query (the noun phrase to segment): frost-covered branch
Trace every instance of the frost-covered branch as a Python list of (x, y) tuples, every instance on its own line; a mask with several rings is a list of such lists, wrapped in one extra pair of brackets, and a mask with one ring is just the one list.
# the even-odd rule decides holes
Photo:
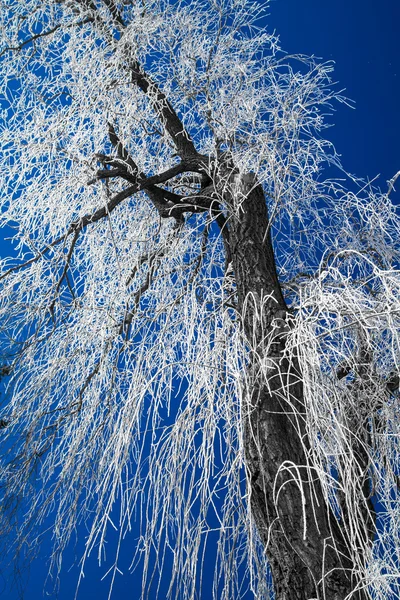
[[(272, 598), (266, 556), (275, 577), (291, 555), (298, 566), (291, 575), (315, 580), (308, 597), (327, 595), (335, 584), (366, 597), (388, 597), (390, 589), (398, 592), (399, 510), (400, 237), (398, 213), (390, 198), (397, 174), (384, 194), (373, 185), (347, 178), (334, 148), (324, 137), (328, 108), (344, 100), (332, 83), (332, 64), (281, 53), (276, 37), (258, 26), (264, 10), (254, 2), (160, 2), (7, 0), (1, 13), (3, 122), (0, 132), (1, 225), (11, 227), (16, 256), (0, 260), (0, 337), (4, 394), (0, 415), (2, 458), (0, 465), (2, 540), (12, 539), (16, 554), (29, 543), (39, 542), (42, 521), (53, 518), (54, 570), (73, 533), (84, 523), (88, 530), (81, 572), (89, 555), (96, 552), (105, 572), (117, 573), (119, 545), (110, 566), (103, 554), (111, 521), (120, 529), (121, 540), (135, 526), (138, 540), (131, 563), (142, 565), (144, 596), (151, 586), (152, 571), (171, 563), (170, 596), (191, 600), (201, 579), (202, 557), (212, 536), (217, 538), (215, 579), (208, 591), (221, 600), (238, 598), (247, 585), (260, 600)], [(342, 180), (325, 180), (326, 168), (339, 170)], [(381, 508), (376, 521), (375, 498)]]

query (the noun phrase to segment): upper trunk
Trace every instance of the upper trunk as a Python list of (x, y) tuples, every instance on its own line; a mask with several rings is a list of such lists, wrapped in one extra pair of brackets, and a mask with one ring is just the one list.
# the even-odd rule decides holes
[[(227, 202), (232, 212), (229, 216), (230, 249), (236, 278), (239, 305), (242, 315), (244, 330), (252, 350), (248, 367), (248, 380), (251, 388), (246, 391), (244, 438), (245, 455), (251, 489), (251, 505), (253, 516), (270, 563), (277, 600), (309, 599), (342, 600), (355, 589), (356, 581), (352, 573), (353, 568), (340, 527), (322, 493), (318, 476), (307, 460), (308, 442), (305, 425), (306, 418), (301, 374), (296, 356), (284, 356), (286, 317), (287, 308), (278, 281), (263, 190), (252, 175), (246, 175), (239, 180), (237, 175), (231, 198)], [(356, 592), (352, 597), (360, 600), (370, 596)], [(274, 342), (268, 342), (268, 335), (274, 326)]]

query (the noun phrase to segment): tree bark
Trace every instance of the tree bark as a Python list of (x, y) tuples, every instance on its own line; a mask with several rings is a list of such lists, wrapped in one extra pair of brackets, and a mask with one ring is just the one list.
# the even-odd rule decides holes
[[(271, 568), (276, 600), (308, 600), (312, 599), (343, 600), (355, 589), (357, 582), (341, 528), (323, 497), (318, 477), (307, 462), (306, 454), (309, 447), (306, 430), (302, 380), (296, 356), (284, 357), (286, 306), (278, 280), (263, 189), (251, 175), (244, 175), (236, 184), (230, 200), (229, 231), (232, 260), (236, 278), (239, 307), (242, 314), (244, 331), (252, 349), (247, 375), (251, 385), (243, 411), (245, 416), (244, 435), (245, 456), (251, 490), (251, 510)], [(282, 334), (278, 332), (273, 344), (265, 345), (275, 317), (282, 319)], [(351, 597), (358, 600), (365, 600), (370, 597), (367, 592), (355, 592)], [(259, 368), (264, 360), (264, 369)], [(240, 201), (240, 208), (234, 206)]]

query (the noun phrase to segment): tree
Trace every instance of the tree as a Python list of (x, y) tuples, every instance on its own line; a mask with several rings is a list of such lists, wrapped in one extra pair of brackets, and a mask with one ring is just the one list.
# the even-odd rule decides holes
[[(137, 551), (143, 562), (143, 591), (151, 584), (151, 558), (161, 571), (167, 554), (173, 555), (171, 594), (193, 599), (207, 537), (216, 521), (220, 532), (215, 594), (226, 599), (240, 596), (239, 566), (246, 560), (250, 584), (257, 598), (272, 597), (266, 570), (269, 563), (276, 600), (388, 597), (398, 591), (398, 509), (399, 224), (390, 196), (396, 176), (385, 193), (353, 180), (345, 188), (339, 157), (322, 135), (332, 102), (346, 100), (331, 86), (332, 65), (301, 56), (284, 56), (275, 37), (258, 28), (263, 7), (234, 0), (136, 3), (101, 0), (31, 2), (8, 0), (1, 14), (4, 125), (1, 131), (2, 223), (13, 228), (18, 257), (1, 261), (1, 343), (8, 394), (1, 413), (2, 532), (13, 531), (16, 553), (28, 539), (37, 540), (37, 527), (50, 514), (54, 515), (55, 567), (78, 522), (90, 523), (84, 558), (98, 546), (100, 558), (117, 497), (121, 537), (137, 513), (142, 529)], [(376, 525), (375, 501), (380, 503), (381, 524)]]

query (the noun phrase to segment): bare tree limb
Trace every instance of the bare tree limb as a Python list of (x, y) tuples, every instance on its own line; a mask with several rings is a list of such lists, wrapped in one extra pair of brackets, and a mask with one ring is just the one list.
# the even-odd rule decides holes
[(65, 24), (61, 23), (48, 30), (39, 33), (34, 35), (27, 39), (22, 42), (18, 46), (10, 47), (5, 47), (0, 53), (0, 59), (7, 51), (19, 51), (26, 46), (31, 43), (41, 38), (47, 37), (54, 33), (61, 28), (66, 29), (73, 27), (79, 27), (86, 24), (94, 21), (94, 18), (88, 17), (80, 21), (73, 23)]
[(131, 69), (132, 81), (149, 97), (158, 116), (161, 120), (166, 130), (172, 139), (178, 153), (182, 160), (197, 156), (197, 151), (189, 134), (163, 92), (159, 88), (142, 69), (137, 61), (131, 62)]

